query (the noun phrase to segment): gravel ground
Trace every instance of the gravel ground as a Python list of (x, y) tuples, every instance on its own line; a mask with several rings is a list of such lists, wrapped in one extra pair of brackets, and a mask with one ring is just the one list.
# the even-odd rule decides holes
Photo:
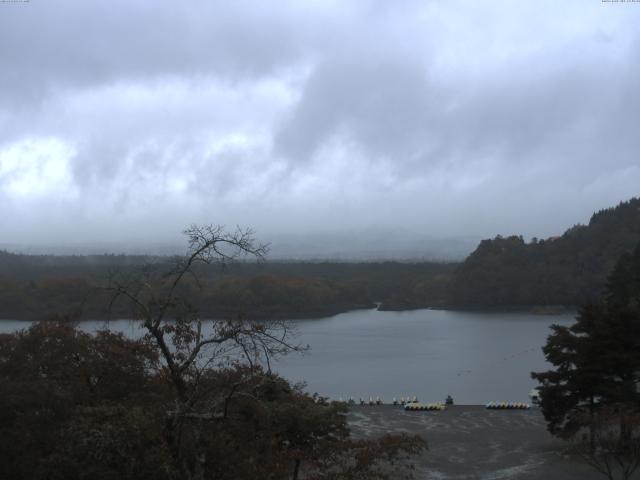
[(478, 479), (489, 480), (512, 479), (576, 480), (605, 479), (602, 475), (580, 461), (565, 454), (566, 444), (552, 437), (546, 430), (544, 419), (539, 410), (487, 410), (482, 406), (453, 406), (444, 411), (408, 412), (399, 407), (383, 405), (379, 406), (356, 406), (351, 408), (348, 421), (355, 436), (375, 436), (391, 432), (407, 432), (421, 435), (429, 443), (429, 450), (415, 460), (416, 479)]

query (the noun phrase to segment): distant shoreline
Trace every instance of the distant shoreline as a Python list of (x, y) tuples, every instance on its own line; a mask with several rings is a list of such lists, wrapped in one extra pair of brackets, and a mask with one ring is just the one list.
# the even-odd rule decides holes
[(575, 306), (551, 305), (515, 306), (493, 307), (448, 305), (426, 306), (415, 306), (392, 304), (385, 304), (380, 302), (377, 309), (381, 311), (402, 311), (427, 310), (435, 310), (482, 313), (528, 313), (536, 315), (550, 315), (573, 314), (579, 309)]
[[(398, 305), (385, 305), (381, 303), (366, 305), (349, 308), (327, 307), (326, 309), (310, 311), (297, 315), (285, 312), (278, 312), (271, 315), (245, 313), (243, 318), (261, 321), (272, 320), (289, 321), (321, 319), (361, 310), (369, 310), (385, 312), (396, 312), (426, 310), (477, 313), (519, 313), (543, 316), (552, 316), (576, 313), (578, 307), (552, 306), (510, 307), (495, 308), (465, 307), (443, 306), (431, 307), (427, 306), (413, 307)], [(113, 321), (122, 320), (125, 318), (115, 318), (107, 316), (93, 315), (89, 317), (76, 317), (69, 315), (70, 321), (78, 322), (93, 321)], [(14, 316), (10, 318), (0, 318), (0, 322), (8, 321), (31, 322), (52, 320), (51, 316), (33, 317), (26, 317)], [(222, 319), (237, 316), (237, 313), (225, 312), (218, 315), (205, 315), (205, 320)]]

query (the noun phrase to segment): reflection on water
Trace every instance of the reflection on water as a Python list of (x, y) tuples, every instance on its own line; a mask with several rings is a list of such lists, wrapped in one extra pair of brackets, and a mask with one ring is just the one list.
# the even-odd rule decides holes
[[(426, 310), (399, 312), (385, 312), (362, 310), (330, 317), (296, 322), (299, 343), (311, 345), (311, 351), (304, 355), (288, 355), (272, 365), (274, 369), (293, 381), (306, 381), (310, 391), (334, 398), (381, 396), (387, 402), (393, 397), (416, 395), (422, 401), (442, 401), (449, 393), (457, 403), (470, 404), (485, 403), (490, 400), (527, 401), (527, 393), (536, 385), (529, 377), (530, 372), (547, 368), (541, 349), (549, 332), (548, 326), (553, 323), (568, 325), (573, 322), (573, 315), (544, 316), (516, 313), (478, 313)], [(139, 337), (143, 332), (138, 323), (126, 320), (108, 322), (108, 327), (132, 337)], [(0, 321), (0, 331), (7, 332), (28, 326), (25, 322)], [(82, 330), (93, 331), (106, 327), (104, 321), (90, 321), (81, 323)]]

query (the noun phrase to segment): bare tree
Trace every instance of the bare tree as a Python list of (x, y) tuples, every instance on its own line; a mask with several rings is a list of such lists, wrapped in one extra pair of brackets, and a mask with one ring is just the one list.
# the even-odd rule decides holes
[[(166, 439), (172, 453), (177, 478), (192, 480), (204, 477), (205, 451), (198, 451), (198, 439), (203, 433), (202, 422), (213, 422), (224, 418), (228, 403), (234, 396), (244, 394), (237, 384), (224, 391), (213, 392), (201, 386), (207, 383), (200, 381), (210, 368), (241, 363), (250, 365), (265, 364), (269, 372), (271, 357), (304, 349), (291, 341), (291, 332), (286, 322), (255, 322), (239, 317), (221, 320), (203, 320), (195, 304), (193, 290), (202, 288), (201, 278), (207, 265), (216, 264), (224, 265), (241, 257), (253, 257), (261, 261), (267, 252), (267, 246), (256, 243), (252, 231), (238, 228), (230, 233), (220, 226), (192, 226), (184, 232), (188, 239), (188, 251), (184, 256), (176, 259), (173, 267), (167, 272), (160, 272), (151, 264), (129, 275), (112, 276), (108, 287), (112, 294), (112, 304), (123, 299), (129, 303), (132, 317), (140, 321), (146, 332), (145, 338), (158, 350), (161, 360), (160, 366), (174, 393), (174, 406), (168, 410), (166, 422)], [(185, 439), (188, 435), (190, 439), (188, 456), (184, 451)]]

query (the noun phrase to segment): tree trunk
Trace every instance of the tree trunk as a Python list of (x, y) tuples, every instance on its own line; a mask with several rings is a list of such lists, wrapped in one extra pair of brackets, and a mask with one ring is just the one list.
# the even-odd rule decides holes
[(301, 465), (301, 461), (300, 459), (296, 459), (294, 464), (294, 468), (292, 480), (298, 480), (299, 471), (300, 463)]
[(594, 396), (592, 395), (590, 398), (590, 403), (589, 407), (590, 413), (589, 434), (590, 440), (590, 449), (592, 455), (596, 449), (595, 442), (595, 431), (596, 427), (594, 418), (595, 404)]

